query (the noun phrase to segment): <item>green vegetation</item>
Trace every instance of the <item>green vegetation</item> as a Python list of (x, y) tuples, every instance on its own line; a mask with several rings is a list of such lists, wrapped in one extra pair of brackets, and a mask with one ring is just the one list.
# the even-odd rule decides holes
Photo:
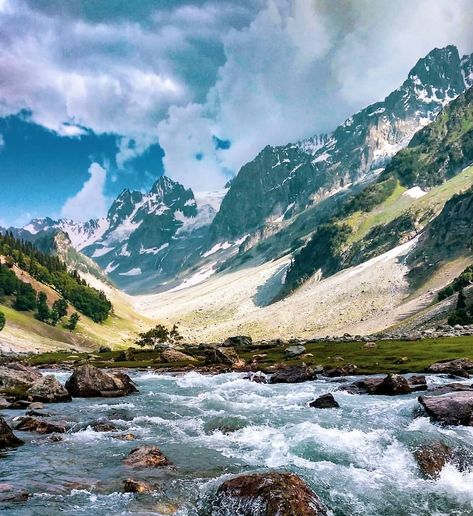
[(75, 312), (71, 314), (67, 323), (66, 327), (71, 331), (75, 330), (75, 329), (80, 318), (80, 315), (76, 312)]
[(340, 212), (337, 218), (342, 218), (350, 215), (356, 212), (370, 212), (375, 207), (383, 202), (391, 196), (395, 190), (397, 185), (397, 179), (394, 177), (390, 177), (382, 181), (373, 183), (350, 199), (341, 207)]
[(171, 330), (170, 330), (163, 325), (159, 324), (153, 328), (145, 332), (139, 334), (139, 337), (135, 343), (141, 347), (154, 347), (160, 344), (167, 343), (176, 343), (182, 340), (181, 334), (180, 336), (177, 325), (174, 325)]
[[(112, 305), (103, 292), (97, 290), (89, 286), (79, 275), (76, 271), (69, 272), (66, 265), (58, 258), (44, 253), (36, 248), (29, 242), (17, 240), (10, 234), (0, 235), (0, 254), (6, 257), (10, 262), (29, 274), (35, 279), (43, 284), (51, 286), (73, 305), (79, 311), (98, 323), (105, 321), (108, 317), (112, 309)], [(36, 306), (36, 295), (31, 285), (21, 282), (15, 285), (15, 290), (17, 297), (15, 308), (19, 310), (34, 310)], [(0, 289), (6, 289), (0, 283)], [(12, 282), (11, 278), (6, 281)]]
[(5, 315), (1, 310), (0, 312), (0, 330), (1, 332), (4, 328), (6, 323), (6, 319)]
[(287, 271), (283, 294), (287, 294), (295, 289), (320, 269), (324, 275), (329, 275), (339, 270), (342, 262), (341, 253), (342, 247), (352, 230), (348, 225), (331, 222), (319, 226), (309, 241), (293, 259)]
[[(249, 364), (253, 362), (255, 355), (258, 355), (257, 366), (259, 370), (266, 371), (276, 364), (287, 365), (297, 365), (303, 362), (311, 366), (322, 366), (328, 368), (337, 368), (347, 364), (355, 364), (361, 374), (424, 372), (432, 363), (442, 360), (450, 360), (456, 358), (468, 358), (473, 360), (473, 337), (463, 337), (428, 339), (413, 341), (378, 341), (375, 349), (363, 349), (364, 342), (335, 343), (331, 342), (311, 342), (306, 345), (306, 351), (314, 356), (287, 360), (284, 355), (285, 346), (276, 345), (272, 347), (253, 345), (238, 350), (239, 356)], [(193, 357), (196, 362), (184, 361), (170, 364), (161, 360), (161, 351), (153, 349), (133, 349), (133, 360), (116, 360), (125, 355), (119, 351), (111, 351), (94, 355), (85, 353), (57, 352), (32, 355), (26, 361), (33, 365), (71, 363), (77, 364), (87, 362), (100, 367), (119, 367), (165, 369), (179, 370), (190, 367), (198, 369), (206, 363), (198, 346), (185, 346), (185, 353)], [(343, 357), (341, 362), (338, 357)]]
[(412, 139), (408, 147), (397, 153), (386, 168), (380, 179), (398, 177), (402, 184), (408, 187), (415, 185), (428, 188), (442, 183), (452, 177), (473, 161), (473, 89), (470, 88), (447, 106), (438, 116), (436, 120), (418, 132)]
[(466, 287), (473, 284), (473, 265), (468, 267), (446, 287), (438, 293), (438, 298), (440, 301), (448, 297), (449, 297), (455, 293), (460, 291)]

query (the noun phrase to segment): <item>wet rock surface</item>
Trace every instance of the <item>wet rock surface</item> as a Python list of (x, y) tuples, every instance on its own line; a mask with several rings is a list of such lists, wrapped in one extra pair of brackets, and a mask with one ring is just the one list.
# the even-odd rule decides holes
[(123, 483), (123, 489), (125, 493), (148, 493), (152, 491), (152, 486), (148, 483), (142, 480), (126, 479)]
[(453, 360), (440, 361), (433, 364), (427, 369), (427, 372), (434, 373), (449, 374), (449, 375), (467, 378), (469, 377), (469, 370), (473, 368), (473, 361), (468, 359), (462, 358)]
[(6, 422), (4, 418), (0, 416), (0, 450), (19, 446), (23, 444), (23, 441), (15, 435), (10, 427)]
[(213, 514), (221, 516), (253, 516), (258, 515), (265, 516), (327, 516), (327, 510), (319, 499), (301, 478), (292, 473), (267, 472), (267, 473), (241, 475), (223, 482), (217, 491), (213, 505)]
[(445, 465), (453, 459), (453, 452), (451, 447), (441, 442), (437, 442), (424, 445), (414, 451), (414, 456), (421, 470), (425, 477), (433, 479), (438, 477)]
[(331, 393), (327, 393), (319, 397), (313, 401), (309, 403), (309, 407), (314, 408), (324, 409), (327, 408), (339, 408), (340, 406)]
[(31, 387), (26, 392), (26, 396), (36, 402), (53, 403), (67, 402), (71, 401), (72, 397), (63, 385), (52, 375), (46, 375), (35, 381)]
[(67, 431), (66, 425), (62, 423), (57, 423), (29, 416), (25, 416), (23, 417), (19, 417), (15, 419), (15, 429), (22, 431), (34, 432), (40, 434), (63, 433)]
[(290, 366), (279, 370), (274, 373), (271, 377), (269, 383), (273, 384), (278, 383), (301, 383), (307, 381), (315, 380), (317, 376), (313, 369), (305, 365), (299, 366)]
[(142, 446), (134, 449), (130, 453), (122, 462), (126, 465), (135, 468), (156, 468), (170, 465), (171, 463), (163, 453), (155, 446), (147, 445), (149, 446)]
[(473, 426), (473, 392), (462, 391), (436, 396), (422, 396), (418, 398), (420, 403), (425, 409), (431, 420), (446, 425), (452, 425)]
[(76, 368), (71, 376), (66, 382), (65, 386), (70, 395), (74, 397), (120, 397), (139, 392), (129, 376), (124, 373), (116, 372), (112, 373), (103, 371), (90, 365), (83, 365)]
[(35, 381), (41, 379), (42, 375), (34, 369), (17, 362), (0, 366), (0, 391), (7, 390), (15, 390), (13, 389), (25, 390), (31, 387)]

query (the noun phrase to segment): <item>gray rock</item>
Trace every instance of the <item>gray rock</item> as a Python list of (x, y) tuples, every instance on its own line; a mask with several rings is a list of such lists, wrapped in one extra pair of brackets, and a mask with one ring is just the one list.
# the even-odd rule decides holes
[(0, 416), (0, 450), (2, 449), (19, 446), (23, 444), (22, 440), (15, 436), (11, 428), (6, 422), (3, 417)]
[(305, 346), (301, 345), (294, 345), (296, 346), (291, 346), (285, 349), (284, 353), (286, 358), (293, 358), (301, 355), (305, 353), (307, 351), (306, 350)]
[(337, 401), (336, 401), (331, 393), (327, 393), (319, 397), (313, 401), (309, 403), (309, 407), (322, 409), (331, 408), (338, 408), (340, 407)]
[(316, 375), (315, 371), (311, 368), (305, 365), (299, 366), (291, 366), (287, 367), (275, 372), (270, 379), (269, 383), (273, 384), (278, 383), (299, 383), (316, 379)]
[(425, 409), (432, 421), (438, 422), (447, 425), (454, 425), (473, 426), (473, 392), (461, 391), (438, 396), (422, 396), (418, 398), (419, 402)]
[(128, 375), (117, 372), (116, 373), (106, 372), (89, 365), (83, 365), (76, 368), (72, 375), (66, 382), (65, 386), (70, 395), (77, 397), (114, 397), (125, 396), (139, 391)]
[(64, 386), (52, 375), (47, 375), (35, 381), (31, 387), (25, 392), (28, 397), (36, 402), (55, 403), (71, 401), (71, 396)]

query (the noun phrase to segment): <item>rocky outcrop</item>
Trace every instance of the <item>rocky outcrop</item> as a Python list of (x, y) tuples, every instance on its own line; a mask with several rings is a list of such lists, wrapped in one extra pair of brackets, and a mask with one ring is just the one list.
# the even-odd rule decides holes
[(289, 359), (297, 357), (305, 353), (307, 351), (306, 350), (305, 346), (301, 345), (294, 345), (296, 346), (291, 346), (285, 349), (284, 353), (285, 357), (285, 358)]
[(76, 368), (72, 375), (66, 382), (65, 387), (72, 397), (116, 397), (125, 396), (139, 391), (128, 375), (124, 373), (115, 373), (106, 372), (89, 365), (83, 365)]
[(437, 395), (441, 395), (454, 392), (465, 391), (473, 391), (473, 385), (467, 385), (456, 382), (453, 383), (446, 384), (439, 386), (433, 387), (428, 390), (429, 394)]
[(465, 391), (461, 391), (439, 396), (422, 396), (418, 398), (420, 403), (424, 408), (432, 421), (447, 425), (454, 425), (473, 426), (473, 392)]
[(225, 516), (233, 516), (237, 514), (243, 516), (265, 515), (292, 516), (327, 516), (327, 510), (317, 496), (310, 489), (302, 479), (293, 473), (268, 472), (260, 474), (244, 474), (223, 482), (217, 491), (213, 504), (213, 513)]
[(204, 350), (205, 364), (208, 365), (221, 365), (233, 367), (237, 368), (242, 367), (246, 364), (240, 358), (234, 348), (226, 347), (228, 348), (221, 347), (217, 347), (209, 346)]
[(355, 375), (357, 372), (357, 366), (353, 364), (347, 364), (341, 367), (331, 368), (324, 368), (323, 373), (324, 376), (333, 377), (337, 377)]
[(65, 433), (67, 429), (65, 425), (60, 423), (55, 423), (41, 419), (36, 418), (34, 417), (26, 416), (18, 418), (15, 422), (15, 429), (22, 431), (35, 432), (41, 434), (61, 433)]
[(130, 454), (122, 461), (126, 465), (135, 468), (156, 468), (170, 465), (171, 463), (163, 453), (155, 446), (142, 446), (131, 451)]
[(15, 447), (22, 445), (23, 441), (17, 437), (15, 435), (10, 427), (6, 422), (3, 417), (0, 416), (0, 451), (6, 448)]
[(309, 403), (309, 407), (316, 408), (324, 409), (327, 408), (339, 408), (340, 406), (331, 393), (327, 393), (319, 397), (313, 401)]
[(228, 338), (223, 342), (222, 346), (225, 347), (242, 347), (251, 346), (253, 341), (251, 337), (249, 336), (243, 336), (239, 335), (241, 336), (233, 336)]
[(403, 376), (390, 374), (384, 378), (374, 377), (358, 380), (348, 385), (341, 386), (340, 389), (348, 392), (352, 394), (389, 395), (395, 395), (408, 394), (413, 392), (427, 390), (427, 385), (425, 376), (421, 375), (414, 375), (409, 378), (404, 378)]
[(32, 386), (25, 392), (28, 398), (36, 402), (52, 403), (67, 402), (72, 400), (71, 396), (64, 386), (52, 375), (48, 375), (42, 377), (34, 382)]
[(119, 430), (117, 426), (114, 424), (108, 421), (97, 421), (89, 425), (95, 432), (115, 432)]
[(171, 363), (178, 362), (195, 362), (196, 360), (195, 358), (180, 351), (171, 349), (167, 349), (162, 352), (161, 357), (163, 362)]
[(148, 493), (153, 490), (150, 484), (146, 482), (139, 480), (129, 479), (123, 480), (123, 489), (125, 493)]
[(31, 387), (34, 382), (41, 379), (42, 375), (38, 371), (19, 363), (11, 363), (9, 364), (0, 366), (0, 391), (12, 391), (16, 390), (20, 391), (24, 391)]
[(311, 368), (305, 365), (299, 366), (290, 366), (279, 370), (274, 373), (271, 377), (269, 383), (273, 384), (280, 383), (301, 383), (307, 381), (315, 380), (317, 377), (315, 371)]
[(467, 378), (469, 377), (468, 370), (473, 369), (473, 361), (463, 358), (459, 359), (440, 361), (435, 363), (430, 366), (426, 371), (432, 373), (445, 374)]

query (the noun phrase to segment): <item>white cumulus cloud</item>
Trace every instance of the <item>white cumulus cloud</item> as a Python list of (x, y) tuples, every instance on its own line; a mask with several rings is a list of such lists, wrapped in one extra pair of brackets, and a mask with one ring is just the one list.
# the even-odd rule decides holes
[(84, 184), (81, 190), (75, 196), (68, 199), (63, 206), (61, 213), (62, 217), (78, 221), (84, 221), (102, 216), (107, 212), (108, 202), (105, 196), (104, 191), (107, 174), (106, 170), (94, 161), (89, 168), (90, 177)]

